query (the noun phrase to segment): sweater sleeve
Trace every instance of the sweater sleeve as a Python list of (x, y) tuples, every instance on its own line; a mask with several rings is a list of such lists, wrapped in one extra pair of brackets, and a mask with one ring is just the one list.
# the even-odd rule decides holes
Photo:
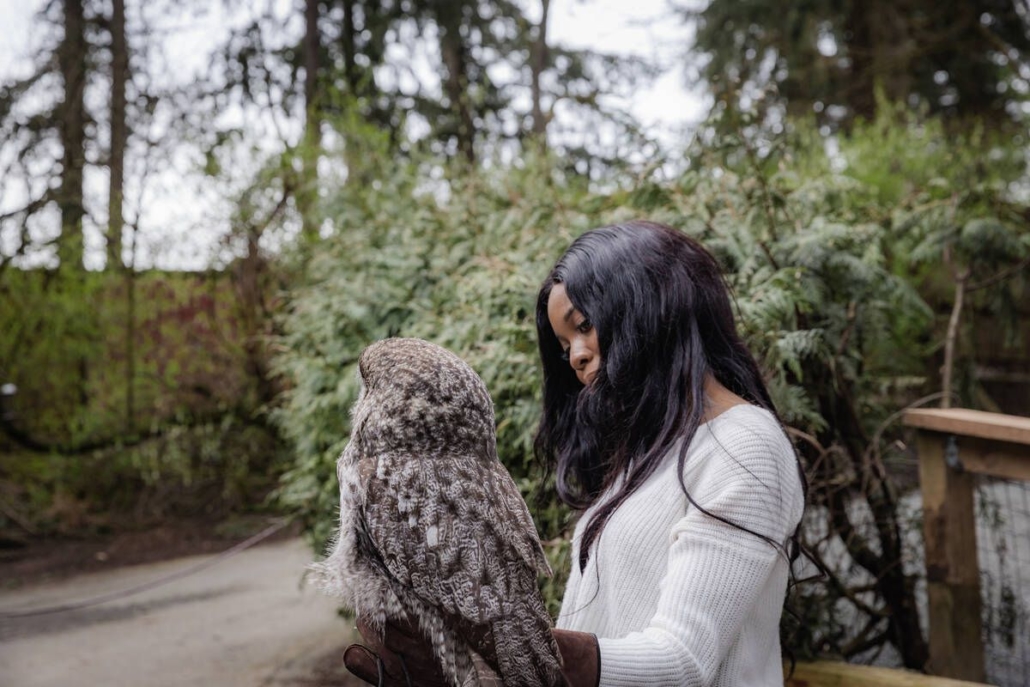
[[(667, 568), (662, 581), (657, 611), (646, 628), (617, 639), (600, 639), (602, 687), (639, 684), (700, 686), (711, 684), (730, 650), (770, 652), (769, 646), (778, 646), (778, 635), (753, 648), (738, 642), (744, 623), (760, 604), (774, 604), (777, 619), (785, 588), (787, 565), (782, 550), (752, 534), (719, 520), (718, 516), (781, 544), (788, 540), (803, 512), (803, 495), (792, 448), (777, 426), (774, 433), (739, 429), (726, 437), (717, 433), (711, 449), (685, 468), (684, 480), (693, 501), (711, 515), (692, 504), (671, 530)], [(754, 656), (748, 662), (768, 663), (768, 657)]]

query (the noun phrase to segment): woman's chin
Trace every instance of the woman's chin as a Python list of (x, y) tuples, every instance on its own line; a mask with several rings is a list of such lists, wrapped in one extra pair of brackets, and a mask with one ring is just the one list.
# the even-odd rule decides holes
[(596, 377), (597, 375), (597, 370), (585, 373), (581, 375), (577, 374), (579, 381), (585, 386), (590, 386)]

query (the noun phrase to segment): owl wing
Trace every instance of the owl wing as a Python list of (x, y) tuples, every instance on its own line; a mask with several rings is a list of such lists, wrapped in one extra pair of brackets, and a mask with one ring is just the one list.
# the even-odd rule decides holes
[(530, 589), (535, 589), (537, 572), (550, 573), (531, 516), (514, 482), (498, 461), (487, 463), (473, 457), (457, 455), (425, 459), (409, 455), (388, 454), (366, 459), (375, 462), (363, 471), (369, 475), (363, 510), (365, 533), (379, 560), (394, 581), (410, 589), (425, 602), (453, 616), (480, 625), (500, 617)]

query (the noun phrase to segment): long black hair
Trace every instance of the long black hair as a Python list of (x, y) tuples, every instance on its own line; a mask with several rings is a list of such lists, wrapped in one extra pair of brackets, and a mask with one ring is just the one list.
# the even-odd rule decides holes
[[(536, 457), (555, 470), (557, 494), (566, 504), (581, 510), (591, 505), (621, 477), (623, 482), (587, 522), (579, 553), (580, 570), (585, 567), (591, 547), (616, 509), (652, 475), (674, 444), (680, 440), (678, 473), (683, 491), (694, 507), (777, 546), (792, 560), (797, 556), (797, 533), (791, 538), (792, 548), (706, 511), (693, 501), (682, 480), (687, 450), (704, 416), (704, 382), (708, 373), (732, 392), (778, 417), (756, 362), (737, 332), (729, 292), (717, 261), (698, 242), (671, 228), (654, 222), (634, 221), (588, 231), (573, 242), (544, 281), (537, 300), (536, 321), (544, 381), (543, 410), (534, 445)], [(547, 305), (554, 284), (563, 284), (570, 302), (596, 330), (601, 362), (591, 385), (584, 388), (567, 362), (547, 315)], [(802, 485), (806, 481), (798, 463)]]

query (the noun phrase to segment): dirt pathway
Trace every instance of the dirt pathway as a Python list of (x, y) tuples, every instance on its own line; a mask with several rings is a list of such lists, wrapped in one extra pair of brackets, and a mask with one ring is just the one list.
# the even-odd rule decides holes
[(0, 683), (6, 687), (204, 687), (282, 687), (302, 685), (351, 685), (339, 663), (340, 649), (350, 641), (350, 626), (336, 616), (333, 601), (300, 582), (304, 567), (311, 559), (310, 549), (298, 538), (253, 547), (212, 567), (160, 587), (91, 608), (25, 618), (4, 618), (1, 613), (66, 604), (148, 582), (210, 558), (199, 556), (90, 574), (0, 593)]

